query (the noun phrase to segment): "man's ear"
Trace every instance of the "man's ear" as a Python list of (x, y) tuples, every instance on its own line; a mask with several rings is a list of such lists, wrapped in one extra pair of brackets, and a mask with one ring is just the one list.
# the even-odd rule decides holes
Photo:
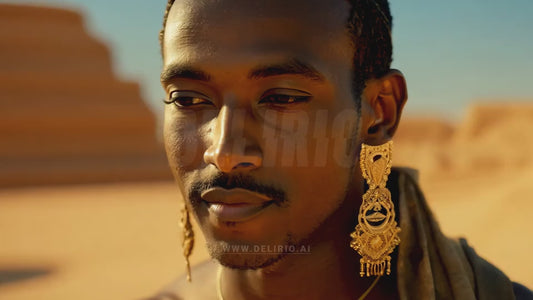
[(405, 79), (402, 73), (397, 70), (390, 70), (387, 74), (382, 77), (368, 80), (362, 96), (362, 137), (364, 143), (372, 145), (380, 145), (390, 140), (394, 134), (398, 126), (403, 108), (407, 100), (407, 89)]

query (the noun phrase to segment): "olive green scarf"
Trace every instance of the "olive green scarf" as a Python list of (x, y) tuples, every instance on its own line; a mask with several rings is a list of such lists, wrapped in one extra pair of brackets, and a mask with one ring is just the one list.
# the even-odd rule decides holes
[(402, 230), (400, 234), (401, 242), (399, 248), (397, 268), (398, 276), (398, 291), (402, 300), (422, 299), (426, 300), (439, 299), (515, 299), (511, 281), (499, 270), (477, 255), (473, 249), (469, 247), (464, 239), (454, 240), (444, 236), (427, 204), (423, 195), (418, 187), (416, 171), (404, 168), (393, 168), (394, 177), (398, 178), (400, 225)]

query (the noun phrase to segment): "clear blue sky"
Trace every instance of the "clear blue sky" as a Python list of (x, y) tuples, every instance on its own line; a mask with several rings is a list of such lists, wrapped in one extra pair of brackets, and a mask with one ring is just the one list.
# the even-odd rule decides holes
[[(431, 114), (453, 119), (461, 116), (465, 109), (473, 100), (501, 98), (505, 99), (517, 98), (533, 102), (533, 0), (453, 0), (439, 1), (417, 0), (390, 0), (394, 23), (393, 33), (394, 41), (394, 67), (403, 71), (407, 79), (409, 91), (409, 101), (406, 110), (407, 114)], [(140, 81), (144, 97), (156, 111), (161, 111), (163, 93), (158, 81), (161, 64), (157, 35), (160, 28), (166, 0), (0, 0), (0, 2), (45, 4), (72, 8), (84, 12), (88, 29), (96, 36), (110, 45), (117, 74), (123, 78)]]

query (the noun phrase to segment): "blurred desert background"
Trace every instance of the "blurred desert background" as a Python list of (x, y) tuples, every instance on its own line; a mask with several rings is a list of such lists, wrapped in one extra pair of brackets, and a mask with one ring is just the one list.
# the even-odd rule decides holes
[[(0, 3), (0, 299), (141, 299), (152, 294), (185, 270), (180, 245), (179, 211), (181, 202), (177, 188), (172, 182), (157, 130), (160, 117), (152, 111), (143, 96), (138, 82), (123, 79), (113, 71), (111, 49), (97, 37), (86, 30), (83, 14), (76, 10)], [(394, 164), (418, 168), (423, 191), (446, 234), (466, 237), (478, 253), (502, 269), (512, 279), (533, 288), (532, 236), (530, 231), (533, 227), (533, 92), (530, 98), (510, 98), (475, 99), (464, 106), (462, 117), (453, 119), (418, 112), (406, 114), (395, 138)], [(200, 236), (191, 262), (196, 263), (208, 258)]]

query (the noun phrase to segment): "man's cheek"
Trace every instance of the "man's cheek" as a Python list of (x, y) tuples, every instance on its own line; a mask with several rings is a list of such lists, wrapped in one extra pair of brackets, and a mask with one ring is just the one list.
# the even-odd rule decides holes
[(181, 168), (188, 170), (198, 169), (203, 163), (204, 144), (199, 136), (193, 133), (184, 133), (177, 142), (178, 153), (177, 151), (176, 155), (176, 159)]
[(173, 131), (169, 131), (165, 132), (165, 146), (169, 162), (171, 166), (181, 173), (185, 171), (197, 168), (203, 161), (203, 143), (201, 138), (196, 130), (189, 128), (183, 128), (175, 127)]

